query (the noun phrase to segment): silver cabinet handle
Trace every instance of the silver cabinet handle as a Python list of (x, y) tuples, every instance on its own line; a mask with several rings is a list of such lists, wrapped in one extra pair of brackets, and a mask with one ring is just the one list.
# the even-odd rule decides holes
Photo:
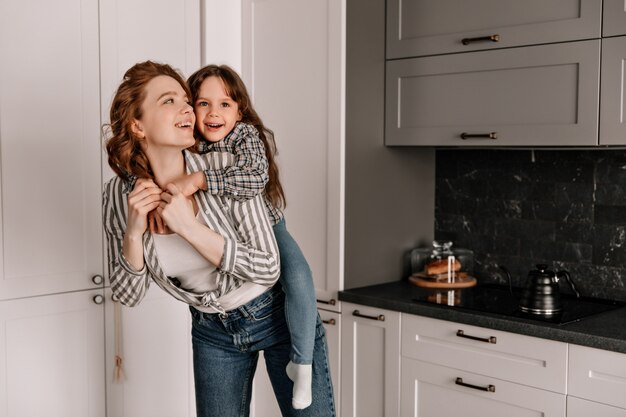
[(331, 299), (327, 301), (325, 300), (323, 300), (317, 299), (317, 302), (320, 303), (330, 305), (334, 305), (336, 304), (336, 300), (335, 299)]
[(359, 310), (354, 310), (352, 314), (357, 317), (365, 318), (373, 320), (381, 321), (385, 321), (385, 316), (381, 314), (377, 316), (374, 316), (361, 314)]
[(111, 300), (114, 302), (118, 302), (119, 300), (119, 298), (114, 294), (111, 295)]
[(334, 319), (330, 319), (328, 320), (323, 320), (323, 323), (326, 324), (330, 325), (334, 325), (336, 324), (336, 320)]
[(103, 303), (104, 301), (104, 297), (102, 295), (98, 294), (99, 295), (95, 295), (92, 299), (95, 304), (99, 305)]
[(454, 384), (466, 387), (483, 391), (491, 392), (495, 392), (495, 385), (481, 386), (476, 385), (463, 382), (463, 378), (457, 377)]
[(496, 336), (491, 336), (483, 338), (484, 337), (479, 337), (470, 335), (466, 335), (463, 330), (459, 329), (456, 333), (456, 336), (473, 340), (480, 341), (493, 344), (496, 344), (497, 340)]
[(472, 134), (470, 133), (464, 132), (460, 134), (461, 139), (466, 140), (466, 139), (475, 138), (482, 138), (495, 140), (498, 138), (497, 133), (498, 132), (480, 133)]
[(492, 35), (469, 38), (463, 38), (461, 41), (463, 45), (467, 45), (471, 43), (478, 42), (490, 41), (493, 42), (499, 42), (500, 40), (500, 35), (498, 34), (494, 34)]
[(103, 277), (100, 275), (94, 275), (92, 278), (92, 282), (96, 285), (101, 285), (103, 282)]

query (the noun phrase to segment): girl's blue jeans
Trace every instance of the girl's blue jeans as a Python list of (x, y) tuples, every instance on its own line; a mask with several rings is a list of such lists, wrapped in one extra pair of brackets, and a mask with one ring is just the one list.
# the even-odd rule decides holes
[(286, 228), (285, 220), (281, 219), (273, 228), (280, 252), (281, 270), (280, 282), (286, 297), (285, 310), (287, 325), (291, 334), (292, 345), (290, 355), (291, 361), (298, 364), (312, 364), (317, 311), (315, 288), (311, 270), (300, 248)]
[(288, 362), (291, 342), (284, 311), (284, 294), (279, 283), (275, 286), (245, 305), (223, 315), (202, 313), (191, 306), (193, 354), (197, 417), (245, 417), (249, 415), (253, 379), (257, 363), (259, 351), (263, 351), (270, 380), (283, 416), (304, 417), (335, 417), (335, 409), (324, 328), (318, 315), (315, 330), (313, 361), (312, 405), (302, 410), (292, 409), (292, 396), (293, 384), (286, 374), (285, 368)]

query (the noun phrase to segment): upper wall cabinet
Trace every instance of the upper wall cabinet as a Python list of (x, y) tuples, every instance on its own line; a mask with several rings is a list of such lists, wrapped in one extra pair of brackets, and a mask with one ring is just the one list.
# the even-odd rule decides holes
[(623, 0), (604, 0), (603, 13), (603, 36), (613, 36), (626, 34), (626, 2)]
[(387, 61), (386, 82), (386, 110), (385, 145), (450, 146), (554, 146), (573, 145), (578, 146), (597, 145), (598, 123), (600, 40), (589, 40), (518, 48)]
[(602, 40), (602, 72), (600, 126), (600, 145), (622, 145), (626, 144), (626, 75), (624, 71), (626, 63), (626, 36), (609, 38)]
[[(547, 2), (543, 0), (415, 0), (411, 1), (387, 0), (387, 58), (390, 59), (538, 44), (596, 38), (600, 37), (602, 10), (602, 0), (555, 0)], [(605, 20), (608, 13), (612, 15), (611, 30), (624, 33), (625, 23), (624, 0), (605, 0)], [(608, 12), (609, 8), (616, 10)], [(621, 8), (621, 13), (616, 12)]]

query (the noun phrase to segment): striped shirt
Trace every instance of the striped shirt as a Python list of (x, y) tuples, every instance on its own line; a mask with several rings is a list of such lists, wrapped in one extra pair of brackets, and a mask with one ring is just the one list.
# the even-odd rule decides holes
[(282, 211), (271, 204), (264, 191), (265, 186), (268, 181), (268, 164), (263, 143), (256, 128), (249, 124), (238, 122), (231, 132), (223, 140), (213, 143), (201, 140), (199, 149), (200, 153), (211, 152), (228, 152), (234, 155), (235, 161), (231, 166), (221, 169), (211, 169), (203, 171), (206, 177), (209, 194), (227, 196), (241, 200), (249, 199), (262, 194), (272, 224), (277, 224), (283, 217)]
[[(103, 195), (104, 230), (107, 237), (108, 271), (113, 293), (124, 305), (135, 306), (142, 300), (152, 280), (160, 287), (175, 298), (193, 306), (213, 308), (217, 311), (224, 312), (219, 300), (222, 296), (240, 288), (244, 282), (252, 282), (270, 287), (276, 282), (280, 274), (280, 265), (278, 248), (263, 200), (260, 196), (245, 200), (237, 200), (200, 191), (194, 195), (201, 214), (208, 227), (224, 237), (224, 252), (221, 264), (218, 268), (217, 288), (203, 293), (195, 293), (182, 288), (176, 278), (166, 276), (157, 258), (153, 236), (149, 230), (143, 235), (144, 268), (140, 271), (135, 270), (122, 255), (122, 248), (128, 213), (127, 199), (134, 186), (135, 180), (126, 181), (116, 176), (105, 184)], [(212, 151), (201, 156), (184, 150), (187, 172), (205, 171), (214, 168), (222, 169), (233, 162), (233, 154)]]

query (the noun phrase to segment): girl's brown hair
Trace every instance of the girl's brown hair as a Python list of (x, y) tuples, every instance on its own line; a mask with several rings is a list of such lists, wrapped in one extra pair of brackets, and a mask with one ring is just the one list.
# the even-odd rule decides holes
[(131, 176), (142, 178), (154, 178), (147, 156), (140, 145), (141, 140), (133, 132), (131, 127), (135, 119), (142, 119), (142, 104), (146, 96), (145, 88), (149, 81), (159, 76), (168, 76), (173, 78), (178, 82), (189, 97), (191, 96), (185, 80), (177, 71), (167, 64), (162, 64), (151, 61), (145, 61), (134, 65), (124, 73), (123, 80), (116, 92), (110, 108), (110, 123), (108, 127), (110, 131), (110, 138), (105, 142), (109, 165), (118, 176), (127, 179)]
[(192, 103), (195, 103), (201, 85), (204, 80), (213, 76), (217, 77), (223, 81), (228, 96), (237, 103), (242, 117), (241, 121), (254, 126), (257, 130), (265, 148), (266, 157), (268, 162), (268, 172), (269, 180), (265, 187), (265, 191), (268, 198), (274, 207), (283, 208), (287, 205), (283, 189), (279, 179), (278, 167), (274, 158), (277, 154), (277, 150), (273, 132), (265, 126), (253, 107), (245, 85), (239, 75), (233, 69), (226, 65), (209, 65), (202, 68), (191, 75), (187, 81), (191, 92)]

